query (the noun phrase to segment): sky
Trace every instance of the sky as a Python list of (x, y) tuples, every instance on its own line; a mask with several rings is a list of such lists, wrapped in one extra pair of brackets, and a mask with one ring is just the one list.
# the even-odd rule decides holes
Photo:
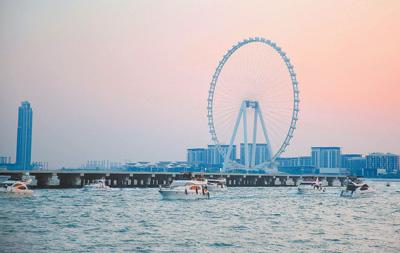
[(290, 58), (297, 74), (300, 93), (300, 115), (293, 140), (285, 155), (308, 155), (312, 146), (341, 146), (344, 153), (400, 152), (400, 15), (400, 1), (393, 0), (377, 1), (314, 1), (310, 0), (278, 1), (76, 1), (26, 1), (2, 0), (0, 7), (0, 156), (11, 156), (15, 160), (17, 121), (17, 109), (21, 102), (28, 99), (33, 109), (32, 161), (49, 161), (49, 167), (78, 166), (90, 160), (135, 161), (186, 160), (186, 148), (205, 146), (211, 142), (207, 123), (206, 110), (209, 85), (215, 68), (225, 52), (236, 42), (249, 37), (265, 37), (278, 43)]

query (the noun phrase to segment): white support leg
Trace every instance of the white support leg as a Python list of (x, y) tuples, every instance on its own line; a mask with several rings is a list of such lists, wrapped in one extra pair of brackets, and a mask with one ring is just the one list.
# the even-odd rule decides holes
[(244, 109), (245, 106), (243, 102), (240, 108), (240, 110), (237, 117), (235, 125), (230, 141), (230, 143), (227, 154), (225, 155), (224, 162), (224, 167), (225, 169), (225, 165), (230, 161), (230, 157), (232, 152), (233, 146), (236, 136), (237, 132)]
[(251, 158), (251, 167), (254, 167), (255, 165), (256, 146), (257, 126), (258, 111), (256, 108), (254, 111), (254, 114), (253, 137), (252, 151)]
[(245, 167), (248, 168), (249, 168), (249, 158), (247, 134), (247, 109), (245, 108), (243, 112), (243, 124), (244, 136), (244, 140), (245, 158)]
[(261, 124), (263, 131), (264, 136), (266, 141), (267, 147), (267, 160), (271, 160), (272, 158), (272, 151), (270, 141), (268, 136), (267, 131), (264, 120), (262, 114), (261, 110), (259, 107), (257, 108), (260, 119)]

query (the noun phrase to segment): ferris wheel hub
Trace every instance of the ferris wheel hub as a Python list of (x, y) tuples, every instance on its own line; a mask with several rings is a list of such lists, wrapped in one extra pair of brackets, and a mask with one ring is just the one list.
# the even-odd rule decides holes
[(254, 108), (254, 109), (259, 107), (259, 102), (255, 100), (244, 100), (244, 105), (245, 103), (246, 108)]

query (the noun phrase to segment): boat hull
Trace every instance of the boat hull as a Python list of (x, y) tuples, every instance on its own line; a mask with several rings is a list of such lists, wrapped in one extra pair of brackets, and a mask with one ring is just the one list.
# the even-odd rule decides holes
[(300, 194), (315, 193), (325, 193), (326, 191), (326, 189), (325, 188), (319, 189), (311, 187), (310, 188), (306, 187), (308, 188), (297, 188), (297, 192)]
[(342, 190), (340, 194), (340, 197), (351, 198), (363, 197), (367, 197), (375, 193), (375, 191), (371, 189), (365, 190), (362, 191), (357, 189), (356, 191)]
[(85, 184), (84, 189), (90, 190), (88, 189), (95, 190), (100, 189), (98, 190), (106, 189), (110, 189), (110, 187), (108, 186), (90, 185), (86, 185)]
[(192, 192), (188, 192), (186, 193), (182, 191), (166, 190), (159, 190), (159, 192), (161, 195), (163, 199), (170, 200), (188, 200), (203, 199), (207, 199), (209, 198), (209, 194), (207, 193), (205, 194)]
[(33, 191), (29, 189), (27, 190), (11, 189), (0, 189), (0, 193), (14, 194), (21, 195), (32, 195), (33, 193)]
[(218, 185), (209, 185), (211, 184), (207, 185), (207, 189), (212, 192), (223, 192), (227, 191), (228, 188), (225, 185), (222, 189), (222, 187)]

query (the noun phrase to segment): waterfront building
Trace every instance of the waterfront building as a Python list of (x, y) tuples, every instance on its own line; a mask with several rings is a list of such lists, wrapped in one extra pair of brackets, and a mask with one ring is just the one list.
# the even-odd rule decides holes
[[(219, 152), (215, 145), (208, 145), (208, 147), (206, 153), (206, 163), (208, 167), (219, 167), (221, 168), (223, 166), (224, 158)], [(234, 161), (236, 160), (236, 145), (232, 145), (232, 151), (230, 157), (231, 160)], [(227, 154), (229, 149), (229, 145), (220, 145), (221, 150), (226, 154)]]
[(276, 160), (278, 163), (278, 168), (281, 167), (294, 167), (298, 166), (298, 157), (280, 157), (282, 158), (277, 158)]
[(365, 176), (366, 162), (366, 157), (355, 157), (348, 160), (349, 174), (355, 176)]
[(311, 156), (301, 156), (299, 157), (285, 157), (277, 158), (276, 161), (280, 164), (277, 166), (284, 167), (290, 167), (307, 166), (311, 166)]
[(320, 170), (311, 165), (311, 156), (301, 156), (299, 157), (285, 157), (277, 158), (276, 160), (278, 163), (278, 171), (285, 173), (296, 174), (318, 174)]
[[(208, 145), (208, 148), (193, 148), (187, 149), (187, 164), (195, 168), (203, 168), (218, 169), (223, 167), (224, 160), (224, 156), (220, 154), (220, 153), (215, 145)], [(236, 145), (232, 145), (232, 151), (230, 157), (231, 160), (236, 161)], [(220, 145), (221, 150), (227, 155), (229, 149), (229, 145)]]
[(207, 153), (205, 148), (190, 148), (192, 149), (187, 149), (187, 163), (193, 166), (197, 167), (203, 165), (205, 165), (207, 162), (206, 155)]
[(311, 165), (315, 167), (320, 169), (320, 173), (327, 174), (334, 174), (343, 173), (346, 171), (341, 170), (341, 148), (339, 147), (312, 147), (311, 150)]
[(360, 154), (341, 154), (341, 167), (344, 168), (350, 168), (350, 161), (355, 158), (360, 158), (363, 156)]
[(0, 157), (0, 165), (7, 165), (11, 164), (11, 157), (1, 156)]
[(89, 160), (85, 164), (81, 166), (81, 169), (88, 170), (114, 170), (121, 169), (122, 167), (121, 163), (107, 160)]
[[(256, 144), (255, 157), (255, 165), (262, 163), (268, 160), (269, 159), (268, 154), (268, 144), (258, 143)], [(244, 143), (241, 143), (240, 146), (240, 162), (241, 164), (245, 164), (245, 147)], [(253, 144), (249, 142), (248, 146), (249, 164), (252, 164), (252, 156)]]
[(364, 175), (364, 171), (366, 167), (366, 158), (361, 155), (363, 154), (341, 154), (341, 168), (346, 169), (349, 175), (356, 176), (362, 176)]
[(380, 175), (391, 175), (398, 174), (399, 172), (399, 155), (388, 153), (372, 153), (366, 156), (366, 165), (365, 176), (370, 177), (374, 177)]
[(17, 141), (16, 162), (15, 167), (18, 169), (31, 169), (31, 156), (32, 134), (32, 109), (29, 102), (25, 101), (20, 104), (21, 105), (18, 110), (18, 118)]
[(35, 170), (47, 170), (48, 168), (48, 162), (45, 162), (39, 161), (37, 162), (33, 162), (32, 165), (32, 169)]

